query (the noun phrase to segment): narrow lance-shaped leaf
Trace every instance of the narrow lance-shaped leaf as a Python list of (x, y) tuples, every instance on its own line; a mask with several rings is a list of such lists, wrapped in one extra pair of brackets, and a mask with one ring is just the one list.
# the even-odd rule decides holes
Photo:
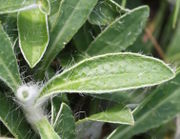
[(134, 121), (133, 116), (130, 109), (128, 107), (124, 107), (121, 105), (117, 105), (119, 106), (116, 106), (112, 108), (108, 109), (103, 112), (97, 113), (89, 116), (84, 119), (78, 121), (77, 124), (81, 124), (82, 122), (91, 121), (107, 122), (108, 123), (122, 124), (133, 125), (134, 123)]
[(162, 83), (171, 79), (175, 76), (173, 71), (165, 64), (161, 61), (157, 59), (145, 56), (139, 54), (129, 53), (114, 53), (112, 54), (108, 54), (94, 57), (84, 60), (58, 75), (51, 79), (44, 87), (39, 97), (46, 97), (58, 93), (72, 92), (83, 93), (97, 93), (95, 94), (119, 91), (132, 89), (136, 89), (142, 87), (146, 87), (156, 85)]
[(56, 18), (51, 26), (51, 30), (50, 28), (51, 33), (51, 37), (49, 45), (46, 53), (39, 68), (40, 69), (38, 73), (40, 77), (41, 75), (45, 73), (42, 71), (46, 70), (49, 65), (56, 56), (72, 38), (74, 35), (78, 30), (85, 22), (88, 17), (88, 16), (96, 4), (98, 0), (75, 0), (71, 1), (67, 0), (62, 0), (61, 3), (61, 5), (58, 14), (55, 16), (58, 18)]
[(179, 102), (180, 94), (180, 86), (179, 88), (180, 80), (180, 74), (178, 74), (176, 78), (166, 84), (161, 86), (154, 91), (146, 98), (134, 112), (135, 124), (134, 126), (130, 127), (125, 126), (121, 126), (114, 131), (108, 138), (109, 139), (119, 139), (124, 138), (122, 139), (127, 139), (131, 137), (136, 134), (142, 133), (166, 123), (171, 120), (178, 114), (180, 113), (180, 100)]
[(17, 109), (18, 106), (13, 102), (12, 101), (12, 100), (8, 98), (10, 96), (4, 95), (8, 93), (6, 92), (0, 92), (0, 119), (10, 132), (15, 138), (22, 139), (26, 138), (27, 139), (31, 139), (35, 137), (36, 136), (34, 132), (31, 129), (30, 125), (27, 123), (22, 111), (19, 109)]
[(67, 104), (69, 103), (69, 101), (67, 97), (67, 94), (61, 94), (55, 97), (52, 97), (51, 100), (51, 124), (53, 124), (56, 118), (61, 106), (62, 101), (63, 102)]
[(55, 131), (59, 134), (62, 139), (75, 139), (76, 137), (75, 124), (75, 120), (73, 116), (72, 112), (69, 106), (64, 103), (62, 103), (59, 111), (56, 118), (54, 123), (54, 127)]
[(46, 50), (49, 41), (48, 30), (47, 15), (41, 12), (39, 8), (35, 8), (37, 9), (33, 9), (25, 11), (19, 12), (18, 17), (18, 24), (19, 40), (21, 51), (22, 52), (25, 59), (31, 68), (33, 68), (41, 59)]
[(134, 9), (126, 14), (125, 14), (119, 18), (118, 18), (108, 26), (107, 26), (103, 32), (99, 34), (99, 35), (89, 46), (86, 52), (90, 56), (102, 54), (115, 52), (119, 52), (126, 49), (128, 46), (132, 45), (141, 32), (144, 27), (146, 22), (149, 15), (149, 9), (147, 6), (144, 6)]
[(4, 81), (15, 93), (16, 91), (16, 90), (21, 83), (20, 75), (19, 74), (18, 67), (15, 55), (12, 48), (13, 47), (9, 38), (2, 28), (1, 23), (0, 26), (0, 58), (0, 79)]
[(0, 14), (11, 13), (20, 11), (29, 9), (33, 8), (38, 7), (37, 0), (0, 0)]

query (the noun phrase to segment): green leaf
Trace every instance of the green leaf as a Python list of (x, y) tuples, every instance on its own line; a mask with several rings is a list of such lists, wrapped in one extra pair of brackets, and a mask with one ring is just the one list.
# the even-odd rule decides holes
[(91, 24), (100, 25), (107, 25), (109, 24), (121, 15), (122, 12), (126, 12), (126, 10), (125, 10), (118, 4), (112, 0), (100, 0), (96, 6), (93, 10), (88, 19), (88, 20)]
[(46, 50), (49, 40), (48, 26), (47, 19), (47, 15), (43, 14), (38, 8), (34, 9), (25, 11), (19, 12), (18, 17), (18, 26), (19, 36), (20, 42), (19, 40), (21, 51), (25, 59), (31, 68), (33, 68), (41, 59)]
[(75, 124), (75, 120), (73, 116), (72, 112), (69, 106), (64, 103), (62, 103), (59, 111), (56, 118), (53, 126), (54, 126), (55, 131), (59, 134), (60, 134), (61, 138), (64, 139), (75, 139), (76, 137)]
[(110, 135), (108, 139), (119, 139), (124, 138), (122, 139), (127, 139), (133, 136), (133, 135), (145, 132), (150, 129), (155, 128), (165, 123), (166, 123), (172, 119), (179, 113), (180, 113), (180, 100), (179, 102), (180, 94), (180, 86), (179, 88), (180, 82), (180, 74), (178, 74), (176, 78), (168, 83), (161, 86), (154, 91), (142, 102), (138, 108), (134, 111), (135, 125), (131, 127), (123, 126), (122, 126), (118, 128)]
[(112, 108), (108, 109), (103, 112), (97, 113), (78, 121), (77, 124), (81, 124), (79, 123), (84, 122), (91, 120), (89, 121), (96, 121), (109, 123), (122, 124), (132, 125), (134, 124), (134, 120), (130, 109), (127, 107), (122, 107), (122, 105), (117, 105), (119, 106), (116, 106)]
[(102, 54), (115, 52), (119, 52), (126, 49), (128, 46), (132, 45), (141, 32), (144, 27), (146, 22), (149, 15), (149, 8), (146, 6), (141, 6), (143, 7), (139, 7), (118, 18), (108, 26), (105, 29), (102, 33), (98, 35), (98, 36), (89, 46), (86, 52), (90, 56)]
[(51, 124), (53, 124), (55, 120), (55, 118), (56, 118), (58, 113), (61, 106), (62, 101), (63, 102), (67, 104), (69, 104), (69, 101), (67, 97), (67, 94), (60, 94), (56, 96), (51, 98)]
[(13, 47), (9, 38), (2, 28), (1, 23), (0, 26), (0, 58), (0, 79), (4, 81), (15, 93), (17, 89), (21, 83), (20, 75), (19, 74), (18, 67), (15, 55), (12, 48)]
[(23, 138), (30, 139), (31, 139), (35, 137), (35, 134), (31, 129), (30, 125), (27, 123), (22, 111), (21, 111), (15, 103), (10, 99), (8, 98), (11, 97), (7, 95), (7, 92), (0, 92), (0, 121), (4, 122), (3, 123), (11, 133), (13, 136), (19, 139), (25, 139)]
[(72, 38), (82, 25), (84, 24), (90, 13), (96, 4), (98, 0), (75, 0), (71, 1), (67, 0), (62, 0), (61, 3), (61, 5), (57, 15), (56, 14), (56, 18), (51, 26), (50, 32), (51, 38), (47, 51), (47, 52), (44, 57), (40, 66), (40, 69), (38, 73), (40, 77), (44, 73), (43, 70), (46, 70), (49, 65), (57, 55), (65, 46)]
[(38, 7), (38, 5), (36, 1), (37, 0), (0, 0), (0, 14), (11, 13), (20, 11), (25, 10), (31, 9), (37, 7)]
[(44, 87), (39, 97), (46, 97), (58, 93), (72, 92), (83, 93), (93, 93), (97, 94), (111, 92), (127, 90), (132, 89), (136, 89), (142, 87), (146, 87), (155, 85), (160, 84), (171, 79), (175, 76), (174, 72), (165, 64), (161, 61), (157, 59), (150, 57), (132, 53), (114, 53), (112, 54), (108, 54), (94, 57), (84, 60), (51, 79)]
[(39, 132), (42, 139), (61, 139), (58, 135), (54, 130), (52, 126), (50, 124), (46, 118), (44, 118), (42, 119), (36, 123), (36, 127)]

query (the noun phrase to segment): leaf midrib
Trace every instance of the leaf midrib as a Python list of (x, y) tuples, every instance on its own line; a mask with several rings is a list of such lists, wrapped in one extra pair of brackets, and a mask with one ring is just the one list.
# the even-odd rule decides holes
[[(71, 81), (68, 83), (66, 82), (56, 88), (53, 88), (53, 90), (54, 90), (65, 87), (66, 86), (70, 85), (75, 83), (82, 82), (90, 80), (92, 80), (100, 78), (102, 78), (100, 79), (105, 78), (114, 77), (115, 75), (115, 77), (124, 75), (125, 74), (129, 74), (127, 75), (132, 74), (138, 74), (136, 73), (122, 73), (124, 74), (120, 73), (122, 74), (119, 73), (118, 74), (114, 74), (104, 75), (94, 76), (90, 78), (85, 78), (87, 77), (83, 78), (82, 78), (78, 80), (75, 79)], [(159, 82), (158, 80), (157, 82)]]

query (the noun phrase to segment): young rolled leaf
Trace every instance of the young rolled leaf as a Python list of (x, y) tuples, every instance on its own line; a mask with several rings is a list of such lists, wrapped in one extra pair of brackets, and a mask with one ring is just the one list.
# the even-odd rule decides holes
[(50, 1), (48, 0), (38, 0), (40, 10), (45, 14), (49, 15), (51, 10)]
[(25, 10), (27, 10), (33, 8), (38, 7), (38, 5), (36, 1), (37, 0), (0, 0), (0, 14), (11, 13), (20, 11)]
[(134, 123), (133, 115), (132, 115), (131, 111), (128, 107), (124, 107), (121, 105), (117, 105), (119, 106), (116, 106), (112, 108), (108, 109), (103, 112), (97, 113), (78, 121), (77, 124), (79, 124), (83, 122), (90, 121), (96, 121), (109, 123), (122, 124), (133, 125)]
[(60, 6), (60, 8), (52, 25), (51, 26), (50, 30), (51, 38), (47, 51), (46, 55), (44, 57), (40, 66), (40, 69), (38, 73), (40, 77), (43, 73), (44, 74), (43, 70), (46, 70), (49, 65), (54, 59), (57, 55), (65, 46), (72, 38), (81, 26), (84, 24), (90, 13), (96, 4), (98, 0), (75, 0), (71, 1), (67, 0), (62, 0)]
[(75, 120), (72, 114), (72, 112), (69, 106), (64, 103), (62, 103), (59, 111), (56, 118), (53, 126), (54, 126), (55, 131), (59, 134), (62, 139), (75, 139), (76, 137), (75, 124)]
[(82, 93), (92, 93), (97, 94), (111, 92), (127, 90), (132, 89), (136, 89), (142, 87), (146, 87), (156, 85), (167, 81), (174, 78), (175, 74), (166, 64), (159, 60), (151, 57), (145, 56), (139, 54), (129, 53), (111, 53), (113, 54), (108, 54), (94, 57), (84, 60), (58, 75), (55, 76), (43, 87), (39, 97), (47, 97), (54, 94), (59, 93), (71, 92)]
[(108, 26), (107, 26), (103, 32), (99, 34), (97, 38), (90, 44), (86, 52), (87, 54), (91, 56), (108, 53), (119, 52), (126, 49), (128, 46), (132, 45), (142, 31), (142, 30), (144, 27), (146, 22), (149, 15), (149, 9), (147, 6), (144, 6), (134, 9), (126, 14), (125, 14), (119, 18), (118, 18), (114, 21)]
[(6, 126), (9, 131), (15, 138), (22, 139), (26, 138), (27, 139), (31, 139), (35, 137), (36, 135), (31, 129), (30, 125), (27, 123), (22, 111), (16, 107), (18, 107), (12, 100), (8, 98), (10, 96), (4, 95), (8, 93), (6, 92), (0, 92), (0, 121)]
[(180, 100), (179, 102), (180, 94), (180, 86), (179, 88), (180, 80), (180, 74), (178, 74), (176, 78), (166, 84), (161, 86), (152, 92), (152, 94), (146, 98), (134, 112), (135, 124), (134, 126), (129, 127), (125, 126), (121, 126), (114, 131), (108, 138), (109, 139), (118, 139), (122, 138), (124, 139), (128, 139), (134, 135), (137, 134), (145, 132), (153, 128), (159, 127), (160, 125), (164, 124), (173, 119), (176, 115), (180, 113)]
[(18, 67), (15, 55), (13, 51), (13, 47), (9, 38), (5, 32), (4, 31), (1, 24), (0, 25), (0, 57), (0, 79), (4, 81), (15, 93), (16, 91), (16, 90), (21, 83), (20, 75), (18, 69)]
[(33, 9), (25, 11), (19, 12), (18, 17), (18, 23), (19, 41), (20, 44), (19, 45), (25, 59), (31, 68), (33, 68), (41, 59), (46, 50), (49, 40), (48, 26), (47, 15), (41, 12), (39, 8), (35, 8), (37, 9)]
[(50, 124), (46, 118), (43, 118), (43, 119), (39, 121), (36, 123), (36, 127), (39, 132), (42, 139), (61, 139), (58, 135), (54, 130), (52, 126)]

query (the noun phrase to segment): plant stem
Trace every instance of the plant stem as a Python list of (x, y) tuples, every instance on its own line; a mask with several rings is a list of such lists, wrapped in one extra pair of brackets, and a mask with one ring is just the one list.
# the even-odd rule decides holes
[(161, 47), (158, 42), (154, 37), (151, 32), (147, 27), (145, 30), (145, 31), (147, 35), (151, 41), (154, 47), (158, 53), (161, 59), (165, 60), (165, 55)]
[(35, 123), (35, 125), (40, 134), (41, 138), (44, 139), (60, 139), (60, 138), (56, 132), (54, 130), (46, 118), (45, 117), (43, 118), (39, 121)]
[(122, 0), (121, 6), (124, 8), (126, 7), (127, 0)]
[(21, 86), (20, 86), (18, 90), (17, 91), (16, 96), (19, 101), (21, 106), (22, 106), (24, 113), (29, 123), (32, 125), (33, 129), (39, 133), (42, 139), (60, 139), (60, 138), (56, 132), (54, 131), (53, 127), (52, 127), (44, 114), (43, 108), (42, 107), (42, 103), (44, 102), (40, 102), (37, 104), (36, 105), (35, 101), (39, 94), (39, 89), (37, 85), (31, 85), (25, 84)]

